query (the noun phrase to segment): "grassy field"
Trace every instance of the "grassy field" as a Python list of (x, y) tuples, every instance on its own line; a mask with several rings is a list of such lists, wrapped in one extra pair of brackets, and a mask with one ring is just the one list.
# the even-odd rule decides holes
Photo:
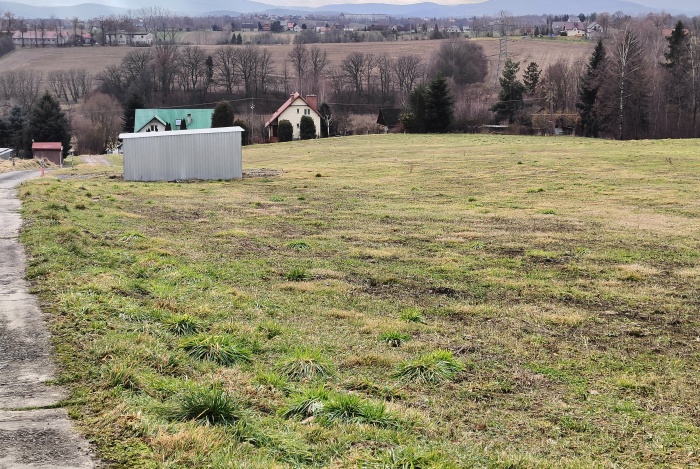
[(64, 404), (104, 457), (120, 467), (380, 467), (594, 467), (685, 466), (697, 463), (700, 444), (700, 292), (700, 157), (695, 140), (623, 142), (564, 138), (387, 135), (245, 147), (244, 170), (251, 176), (239, 181), (179, 183), (137, 183), (121, 181), (121, 167), (84, 166), (23, 185), (25, 227), (21, 236), (30, 254), (28, 274), (48, 313), (61, 372), (57, 381), (72, 390)]

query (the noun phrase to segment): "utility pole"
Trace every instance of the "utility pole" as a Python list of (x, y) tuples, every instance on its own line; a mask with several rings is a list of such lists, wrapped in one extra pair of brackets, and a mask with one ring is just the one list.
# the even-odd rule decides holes
[(254, 100), (254, 98), (251, 98), (250, 111), (251, 109), (251, 135), (248, 136), (249, 142), (247, 143), (252, 144), (253, 142), (252, 137), (252, 133), (253, 135), (255, 131), (254, 112), (255, 105)]

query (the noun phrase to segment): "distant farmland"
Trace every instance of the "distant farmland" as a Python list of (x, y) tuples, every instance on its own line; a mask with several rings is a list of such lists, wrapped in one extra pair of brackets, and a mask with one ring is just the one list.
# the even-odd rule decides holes
[[(128, 52), (135, 49), (128, 47), (110, 47), (95, 46), (91, 47), (67, 48), (19, 48), (14, 52), (0, 59), (0, 71), (35, 70), (45, 74), (52, 71), (76, 68), (84, 68), (95, 74), (110, 65), (117, 65)], [(541, 39), (513, 39), (509, 45), (509, 54), (516, 60), (527, 63), (535, 61), (543, 68), (561, 59), (571, 62), (583, 62), (592, 50), (593, 44), (589, 42)], [(351, 52), (358, 51), (379, 55), (386, 54), (395, 57), (406, 54), (415, 54), (423, 58), (426, 62), (430, 60), (441, 41), (424, 40), (389, 42), (329, 44), (317, 44), (327, 51), (332, 65), (338, 63)], [(487, 81), (496, 79), (493, 75), (498, 57), (498, 39), (479, 38), (471, 40), (482, 45), (489, 60), (489, 74)], [(275, 67), (279, 69), (286, 60), (292, 45), (270, 45), (265, 47), (271, 52)], [(211, 52), (218, 46), (200, 46)]]

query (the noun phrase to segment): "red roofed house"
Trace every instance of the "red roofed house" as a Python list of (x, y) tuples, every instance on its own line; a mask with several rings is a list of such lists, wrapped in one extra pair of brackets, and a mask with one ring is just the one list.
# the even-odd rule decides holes
[(26, 46), (32, 46), (36, 47), (43, 46), (62, 46), (69, 43), (69, 35), (66, 31), (61, 32), (53, 31), (13, 31), (12, 36), (12, 40), (14, 45), (25, 47)]
[(265, 126), (268, 130), (268, 134), (270, 141), (278, 141), (278, 129), (279, 121), (283, 120), (287, 120), (291, 122), (293, 127), (293, 139), (300, 139), (300, 124), (302, 116), (306, 115), (312, 118), (316, 128), (317, 138), (320, 138), (321, 124), (321, 117), (318, 111), (318, 99), (316, 95), (310, 95), (303, 97), (296, 91), (272, 116), (266, 123)]
[(44, 159), (58, 165), (62, 165), (63, 148), (61, 142), (34, 142), (32, 145), (33, 157), (40, 160)]

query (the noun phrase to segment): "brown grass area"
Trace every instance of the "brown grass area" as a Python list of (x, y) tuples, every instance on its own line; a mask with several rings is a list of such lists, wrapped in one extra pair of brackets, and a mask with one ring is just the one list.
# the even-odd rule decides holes
[(39, 169), (39, 165), (37, 161), (32, 159), (16, 159), (14, 166), (11, 160), (0, 160), (0, 173), (12, 171), (28, 170)]
[[(30, 69), (44, 73), (75, 68), (86, 68), (92, 73), (96, 73), (110, 65), (117, 65), (128, 52), (135, 49), (128, 47), (108, 47), (95, 46), (75, 48), (20, 48), (12, 53), (0, 58), (0, 70), (7, 71)], [(528, 63), (535, 60), (542, 68), (560, 59), (575, 61), (585, 60), (592, 50), (592, 43), (557, 40), (534, 40), (513, 39), (509, 44), (509, 54), (518, 61)], [(338, 63), (351, 52), (357, 51), (379, 55), (386, 54), (393, 58), (406, 54), (416, 54), (428, 62), (442, 41), (422, 40), (420, 41), (407, 41), (364, 43), (322, 44), (317, 45), (328, 52), (331, 66)], [(489, 60), (490, 74), (496, 68), (498, 56), (498, 40), (489, 38), (470, 39), (482, 45)], [(271, 45), (266, 47), (271, 53), (275, 65), (278, 69), (287, 58), (292, 45)], [(208, 45), (202, 47), (211, 53), (219, 46)], [(197, 37), (191, 36), (191, 43)], [(188, 33), (192, 35), (200, 33)]]

